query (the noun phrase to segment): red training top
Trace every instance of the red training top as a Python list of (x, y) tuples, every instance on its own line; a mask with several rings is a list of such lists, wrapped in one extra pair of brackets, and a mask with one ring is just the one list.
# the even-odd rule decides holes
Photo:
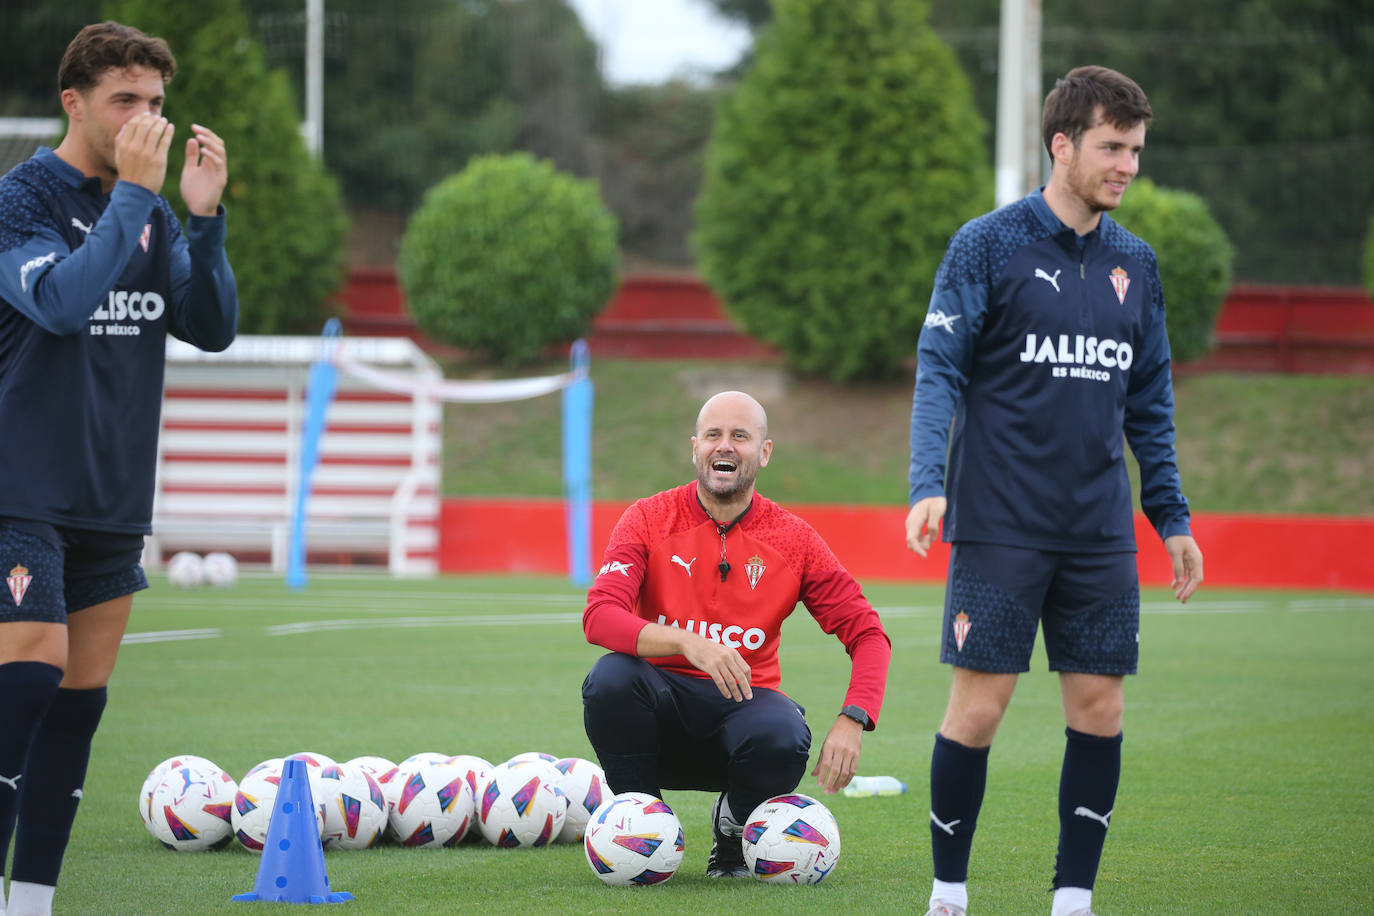
[[(583, 623), (588, 642), (635, 656), (638, 635), (648, 621), (687, 629), (739, 651), (751, 670), (751, 684), (780, 690), (779, 649), (781, 625), (801, 601), (826, 633), (837, 635), (851, 658), (852, 670), (844, 705), (857, 705), (868, 714), (873, 729), (880, 713), (892, 648), (876, 611), (818, 533), (807, 522), (757, 493), (741, 520), (723, 531), (701, 506), (694, 482), (638, 501), (626, 510), (612, 532), (598, 576), (590, 588)], [(687, 676), (707, 677), (680, 655), (646, 659), (652, 663)], [(720, 573), (721, 563), (729, 562), (728, 573)]]

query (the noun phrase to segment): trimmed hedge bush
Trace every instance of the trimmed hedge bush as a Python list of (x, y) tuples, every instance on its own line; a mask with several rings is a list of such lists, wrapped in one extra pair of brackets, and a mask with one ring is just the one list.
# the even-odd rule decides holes
[(1168, 334), (1173, 361), (1186, 362), (1205, 356), (1214, 344), (1214, 329), (1224, 300), (1231, 287), (1234, 251), (1227, 237), (1201, 197), (1188, 191), (1160, 188), (1147, 178), (1134, 180), (1112, 218), (1151, 245), (1157, 254), (1166, 303)]
[(915, 352), (938, 265), (951, 235), (967, 220), (991, 208), (992, 184), (984, 143), (985, 127), (974, 106), (970, 87), (952, 52), (930, 29), (923, 0), (776, 0), (775, 18), (760, 36), (753, 65), (718, 110), (692, 239), (700, 270), (728, 310), (752, 335), (779, 346), (794, 366), (838, 380), (894, 375)]
[(478, 352), (510, 365), (529, 361), (547, 344), (571, 340), (585, 333), (593, 316), (608, 302), (616, 287), (618, 262), (617, 223), (601, 199), (596, 183), (557, 172), (551, 164), (524, 153), (473, 158), (465, 169), (429, 190), (408, 225), (401, 243), (399, 274), (412, 314), (423, 331), (437, 341)]

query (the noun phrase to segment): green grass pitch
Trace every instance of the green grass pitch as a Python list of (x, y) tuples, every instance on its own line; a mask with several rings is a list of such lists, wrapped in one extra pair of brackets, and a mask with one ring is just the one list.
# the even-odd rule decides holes
[[(585, 644), (579, 625), (584, 593), (557, 579), (476, 577), (417, 582), (363, 576), (315, 577), (304, 592), (289, 592), (278, 580), (249, 576), (232, 590), (175, 591), (161, 579), (136, 599), (130, 634), (202, 630), (201, 638), (129, 642), (123, 647), (56, 902), (62, 915), (248, 913), (264, 904), (230, 903), (230, 896), (253, 889), (259, 858), (237, 847), (211, 853), (172, 853), (144, 830), (136, 811), (137, 790), (153, 765), (176, 752), (213, 758), (236, 778), (261, 759), (309, 749), (343, 760), (369, 752), (397, 760), (416, 752), (473, 753), (497, 763), (524, 750), (591, 757), (581, 718), (579, 683), (600, 650)], [(1141, 675), (1128, 681), (1124, 775), (1093, 904), (1103, 914), (1374, 912), (1374, 597), (1326, 593), (1203, 591), (1184, 609), (1154, 589), (1145, 595)], [(923, 912), (930, 879), (926, 778), (931, 743), (944, 707), (949, 673), (936, 662), (941, 590), (932, 587), (872, 583), (865, 590), (882, 613), (895, 649), (881, 728), (865, 735), (861, 773), (899, 775), (912, 790), (897, 798), (824, 797), (841, 826), (844, 844), (840, 864), (821, 886), (789, 887), (705, 879), (711, 795), (667, 792), (686, 829), (687, 858), (675, 878), (655, 888), (609, 889), (592, 876), (579, 845), (510, 852), (468, 843), (456, 849), (331, 851), (324, 857), (333, 889), (356, 895), (341, 911), (360, 914), (523, 913)], [(1054, 804), (1064, 733), (1056, 685), (1038, 650), (995, 744), (972, 866), (971, 904), (978, 914), (1048, 913), (1057, 824)], [(843, 698), (849, 663), (841, 648), (799, 609), (783, 630), (783, 688), (806, 707), (817, 748)], [(799, 790), (817, 794), (810, 775)]]

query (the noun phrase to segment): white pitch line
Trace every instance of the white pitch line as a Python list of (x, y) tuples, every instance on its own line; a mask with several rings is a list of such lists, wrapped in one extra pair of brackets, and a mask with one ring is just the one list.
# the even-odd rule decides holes
[(270, 636), (283, 636), (326, 631), (387, 628), (393, 627), (404, 628), (484, 626), (503, 626), (537, 624), (553, 624), (566, 625), (580, 622), (581, 614), (523, 614), (519, 615), (487, 615), (467, 617), (407, 617), (376, 619), (342, 619), (302, 622), (269, 626), (266, 633)]
[(217, 638), (221, 635), (221, 630), (217, 628), (162, 631), (154, 631), (127, 633), (121, 638), (121, 645), (176, 641)]

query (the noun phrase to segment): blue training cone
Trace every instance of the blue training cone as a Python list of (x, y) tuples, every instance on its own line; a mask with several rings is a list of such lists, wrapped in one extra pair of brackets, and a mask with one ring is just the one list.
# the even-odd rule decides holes
[(251, 893), (233, 895), (233, 901), (303, 903), (311, 904), (338, 903), (353, 899), (351, 893), (330, 891), (318, 826), (315, 816), (305, 761), (289, 758), (285, 763), (254, 888)]

